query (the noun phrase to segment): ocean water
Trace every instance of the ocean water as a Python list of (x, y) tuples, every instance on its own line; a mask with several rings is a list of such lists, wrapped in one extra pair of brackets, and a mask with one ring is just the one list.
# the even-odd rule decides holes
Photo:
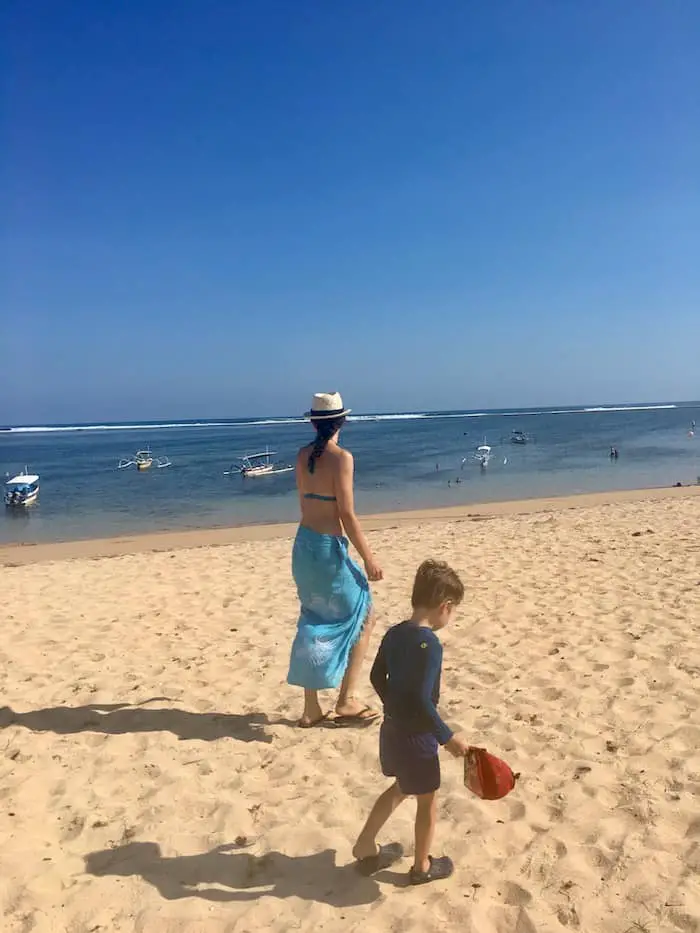
[[(700, 402), (658, 406), (615, 406), (596, 408), (368, 415), (349, 419), (341, 442), (354, 452), (356, 468), (356, 503), (359, 513), (453, 505), (585, 492), (696, 483), (700, 474)], [(4, 509), (0, 514), (0, 542), (32, 542), (121, 535), (141, 532), (295, 520), (299, 513), (293, 473), (250, 479), (223, 475), (237, 456), (271, 447), (281, 461), (293, 463), (297, 448), (312, 437), (310, 426), (296, 417), (150, 424), (0, 428), (0, 475), (16, 473), (25, 466), (40, 475), (41, 487), (38, 503), (26, 509)], [(172, 467), (142, 472), (116, 469), (118, 460), (149, 444), (155, 456), (169, 456)], [(492, 459), (484, 471), (472, 459), (476, 447), (483, 442), (492, 446)], [(532, 442), (522, 447), (510, 443), (511, 432), (517, 428), (533, 436)], [(610, 461), (610, 446), (618, 447), (619, 459)], [(688, 436), (692, 420), (699, 422), (695, 436)]]

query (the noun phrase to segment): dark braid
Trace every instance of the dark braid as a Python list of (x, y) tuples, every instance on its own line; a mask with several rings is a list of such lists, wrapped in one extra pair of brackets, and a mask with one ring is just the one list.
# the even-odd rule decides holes
[(311, 423), (316, 428), (317, 434), (311, 453), (308, 459), (308, 468), (310, 473), (313, 474), (315, 469), (315, 461), (321, 457), (330, 439), (338, 432), (345, 422), (345, 416), (326, 419), (312, 419)]

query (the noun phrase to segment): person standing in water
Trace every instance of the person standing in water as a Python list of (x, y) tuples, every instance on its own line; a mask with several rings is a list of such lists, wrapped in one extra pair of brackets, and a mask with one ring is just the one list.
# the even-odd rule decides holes
[[(344, 407), (340, 393), (315, 393), (310, 411), (306, 413), (316, 432), (315, 441), (299, 450), (296, 463), (296, 478), (301, 510), (301, 519), (293, 547), (292, 569), (301, 607), (296, 634), (292, 647), (287, 683), (304, 688), (304, 710), (298, 726), (308, 728), (330, 721), (337, 726), (366, 726), (377, 720), (380, 714), (356, 699), (355, 692), (374, 623), (369, 583), (383, 579), (383, 571), (376, 561), (355, 513), (353, 490), (354, 461), (351, 453), (339, 446), (338, 437), (350, 409)], [(339, 691), (332, 719), (321, 707), (317, 691), (337, 687)], [(364, 573), (348, 554), (348, 538), (364, 562)]]

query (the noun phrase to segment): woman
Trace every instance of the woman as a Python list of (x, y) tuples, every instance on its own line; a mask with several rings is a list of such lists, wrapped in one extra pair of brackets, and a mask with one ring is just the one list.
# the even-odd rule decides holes
[[(323, 722), (329, 717), (321, 708), (318, 695), (320, 689), (340, 687), (333, 724), (364, 726), (375, 720), (379, 714), (357, 700), (354, 693), (374, 623), (374, 619), (368, 582), (382, 580), (383, 572), (375, 560), (355, 514), (353, 496), (353, 456), (338, 445), (338, 435), (348, 413), (339, 393), (317, 393), (307, 416), (316, 430), (315, 442), (299, 450), (296, 465), (296, 476), (301, 508), (301, 520), (293, 548), (292, 569), (301, 605), (297, 632), (292, 647), (288, 683), (303, 687), (305, 692), (304, 710), (298, 726), (308, 729)], [(364, 561), (366, 576), (348, 555), (348, 538)]]

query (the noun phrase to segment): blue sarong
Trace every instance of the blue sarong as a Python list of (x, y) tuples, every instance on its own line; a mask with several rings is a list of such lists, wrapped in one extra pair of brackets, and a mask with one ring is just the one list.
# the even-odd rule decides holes
[(351, 650), (358, 639), (371, 606), (371, 597), (367, 578), (348, 554), (348, 540), (344, 537), (319, 533), (300, 525), (295, 539), (292, 557), (292, 572), (297, 588), (301, 609), (296, 635), (292, 647), (287, 683), (309, 689), (336, 688), (343, 679)]

